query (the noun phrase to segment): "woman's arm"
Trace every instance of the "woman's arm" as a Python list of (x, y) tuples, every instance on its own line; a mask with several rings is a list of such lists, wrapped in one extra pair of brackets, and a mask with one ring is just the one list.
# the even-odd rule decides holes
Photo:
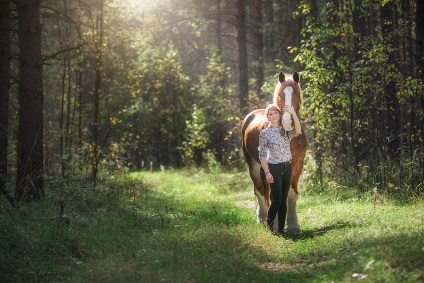
[(267, 156), (268, 146), (265, 138), (264, 137), (264, 132), (261, 132), (259, 136), (259, 149), (258, 147), (259, 152), (259, 156), (261, 165), (265, 173), (267, 182), (269, 183), (273, 183), (274, 181), (272, 175), (269, 171), (269, 167), (267, 161)]
[(261, 157), (260, 159), (262, 167), (264, 170), (266, 177), (266, 179), (268, 183), (272, 183), (274, 182), (272, 174), (269, 172), (269, 168), (268, 164), (266, 160), (266, 157)]

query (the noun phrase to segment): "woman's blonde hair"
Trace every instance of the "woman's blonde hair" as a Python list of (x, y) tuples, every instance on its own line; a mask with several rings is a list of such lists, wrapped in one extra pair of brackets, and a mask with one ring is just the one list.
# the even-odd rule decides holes
[(270, 104), (266, 107), (265, 112), (266, 117), (268, 117), (269, 111), (272, 110), (277, 110), (280, 114), (280, 115), (282, 114), (280, 109), (277, 105), (273, 104)]

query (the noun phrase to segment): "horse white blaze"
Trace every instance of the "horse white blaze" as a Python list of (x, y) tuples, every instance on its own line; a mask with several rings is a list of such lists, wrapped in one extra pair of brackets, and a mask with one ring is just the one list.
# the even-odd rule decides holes
[[(289, 131), (293, 129), (292, 125), (291, 114), (287, 112), (284, 112), (282, 120), (283, 120), (283, 126), (286, 131)], [(294, 90), (293, 89), (291, 86), (284, 88), (285, 100), (285, 106), (291, 106), (292, 104), (292, 94)]]

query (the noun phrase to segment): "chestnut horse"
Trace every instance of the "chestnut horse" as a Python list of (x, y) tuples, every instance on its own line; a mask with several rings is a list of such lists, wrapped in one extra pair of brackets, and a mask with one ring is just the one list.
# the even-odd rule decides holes
[[(265, 174), (260, 162), (258, 149), (259, 143), (259, 133), (270, 124), (265, 115), (265, 109), (259, 109), (253, 111), (246, 116), (242, 123), (242, 143), (243, 153), (248, 164), (250, 176), (254, 184), (254, 193), (256, 197), (257, 205), (256, 215), (258, 223), (263, 223), (266, 219), (270, 202), (270, 187), (266, 180)], [(300, 227), (298, 223), (296, 211), (296, 203), (298, 195), (298, 181), (301, 174), (307, 145), (307, 140), (302, 126), (302, 134), (297, 137), (292, 139), (290, 144), (292, 155), (292, 169), (291, 186), (288, 197), (287, 230), (289, 234), (300, 234)], [(301, 102), (301, 91), (299, 74), (296, 72), (291, 76), (286, 77), (281, 71), (278, 78), (279, 80), (273, 94), (273, 103), (277, 105), (283, 112), (283, 120), (289, 119), (293, 120), (288, 112), (284, 113), (284, 105), (292, 105), (298, 114)]]

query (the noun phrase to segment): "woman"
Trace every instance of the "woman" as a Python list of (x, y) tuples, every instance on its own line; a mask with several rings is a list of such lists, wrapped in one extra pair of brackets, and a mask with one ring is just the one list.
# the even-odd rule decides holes
[(268, 211), (267, 224), (271, 231), (278, 212), (278, 234), (285, 234), (284, 229), (287, 210), (287, 198), (290, 187), (291, 177), (291, 157), (290, 142), (292, 138), (301, 134), (301, 129), (300, 122), (292, 106), (285, 106), (285, 111), (292, 115), (294, 123), (294, 129), (287, 131), (281, 126), (282, 115), (281, 110), (275, 104), (269, 104), (265, 111), (266, 116), (269, 121), (269, 126), (261, 131), (259, 137), (259, 155), (262, 167), (266, 175), (266, 179), (271, 188), (271, 204)]

